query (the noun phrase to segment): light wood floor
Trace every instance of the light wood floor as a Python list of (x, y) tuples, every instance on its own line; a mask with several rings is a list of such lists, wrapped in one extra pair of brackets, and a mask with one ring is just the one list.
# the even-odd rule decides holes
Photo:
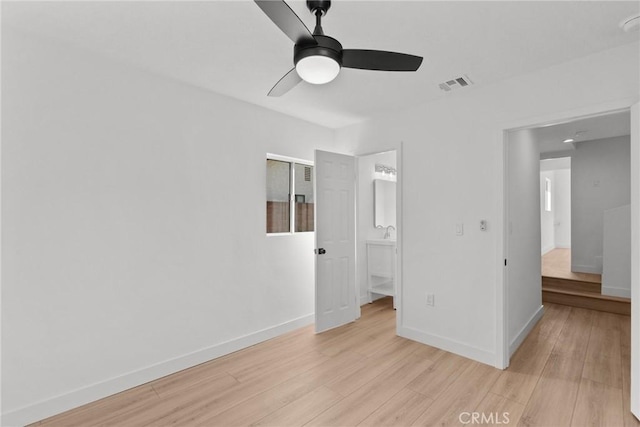
[[(294, 426), (461, 425), (459, 417), (462, 412), (479, 412), (494, 416), (508, 412), (509, 425), (540, 426), (640, 426), (629, 410), (630, 317), (577, 308), (548, 304), (542, 319), (512, 359), (510, 368), (504, 371), (395, 336), (395, 313), (388, 298), (363, 307), (362, 320), (316, 336), (308, 327), (45, 420), (38, 424), (45, 426), (167, 426), (221, 426), (254, 425)], [(493, 418), (504, 426), (505, 418)]]
[(571, 272), (571, 249), (557, 248), (550, 251), (542, 256), (542, 276), (567, 279), (577, 280), (596, 283), (601, 283), (601, 275), (597, 274), (581, 273)]

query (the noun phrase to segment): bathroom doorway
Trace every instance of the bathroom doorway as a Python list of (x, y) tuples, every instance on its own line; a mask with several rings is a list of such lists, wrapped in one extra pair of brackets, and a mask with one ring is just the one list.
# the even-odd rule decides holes
[(396, 317), (394, 310), (398, 308), (399, 282), (397, 250), (398, 246), (400, 201), (398, 187), (398, 163), (397, 152), (395, 149), (363, 155), (357, 157), (356, 254), (357, 263), (356, 276), (359, 301), (362, 316), (381, 316)]

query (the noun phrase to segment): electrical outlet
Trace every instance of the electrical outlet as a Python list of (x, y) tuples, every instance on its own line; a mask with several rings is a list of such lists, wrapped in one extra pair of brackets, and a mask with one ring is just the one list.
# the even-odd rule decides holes
[(427, 305), (430, 306), (435, 306), (435, 295), (433, 294), (427, 294)]

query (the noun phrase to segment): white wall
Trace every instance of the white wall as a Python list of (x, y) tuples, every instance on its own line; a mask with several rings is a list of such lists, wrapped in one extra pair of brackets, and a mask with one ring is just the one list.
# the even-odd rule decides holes
[(571, 182), (572, 212), (572, 271), (602, 274), (603, 239), (603, 217), (606, 210), (630, 204), (630, 140), (629, 136), (578, 143), (572, 158), (572, 178)]
[(545, 211), (545, 195), (546, 181), (549, 180), (551, 189), (551, 195), (555, 194), (554, 183), (554, 171), (541, 171), (539, 174), (540, 211), (541, 235), (541, 254), (545, 254), (555, 248), (555, 234), (554, 230), (555, 214), (555, 204), (552, 199), (552, 211)]
[[(540, 255), (541, 229), (540, 223), (545, 221), (541, 218), (539, 193), (541, 176), (539, 159), (540, 155), (539, 144), (535, 137), (535, 133), (530, 129), (509, 131), (507, 147), (507, 175), (506, 184), (508, 233), (507, 238), (508, 257), (507, 274), (507, 313), (508, 322), (507, 329), (510, 354), (514, 353), (543, 313), (541, 295), (541, 259)], [(550, 220), (551, 230), (553, 227), (553, 216)]]
[(3, 27), (2, 40), (2, 248), (2, 389), (3, 425), (23, 424), (155, 378), (311, 322), (314, 308), (313, 233), (279, 237), (265, 236), (265, 154), (269, 152), (312, 160), (315, 147), (335, 151), (333, 131), (52, 43), (23, 36)]
[[(357, 278), (360, 300), (360, 304), (368, 303), (367, 282), (367, 274), (366, 241), (369, 239), (380, 239), (384, 238), (385, 230), (374, 228), (374, 188), (373, 181), (375, 177), (375, 164), (382, 164), (396, 168), (396, 150), (380, 153), (358, 157), (357, 162), (358, 167), (357, 212), (357, 270), (356, 274)], [(392, 237), (397, 237), (393, 231)]]
[(630, 298), (631, 296), (631, 223), (630, 204), (612, 209), (604, 211), (603, 256), (602, 294), (607, 295)]
[[(379, 115), (364, 123), (340, 130), (337, 135), (340, 141), (353, 146), (356, 153), (388, 148), (390, 143), (403, 144), (402, 178), (403, 224), (404, 231), (401, 250), (403, 255), (402, 317), (399, 332), (403, 335), (488, 363), (501, 365), (503, 354), (495, 346), (502, 333), (497, 330), (496, 286), (502, 281), (503, 261), (501, 228), (503, 179), (502, 131), (518, 124), (534, 124), (571, 111), (578, 115), (597, 106), (607, 110), (613, 104), (630, 104), (637, 99), (639, 91), (639, 45), (634, 43), (492, 85), (472, 87), (451, 94), (443, 100), (396, 112)], [(435, 294), (436, 305), (432, 308), (426, 305), (426, 292)], [(455, 236), (455, 223), (465, 223), (464, 236)], [(480, 219), (488, 220), (488, 230), (484, 232), (479, 229)]]
[(554, 178), (554, 186), (555, 190), (553, 196), (554, 224), (554, 239), (556, 248), (571, 248), (571, 169), (560, 169), (553, 172)]
[[(540, 168), (541, 172), (540, 187), (541, 232), (542, 236), (541, 249), (542, 255), (555, 248), (571, 248), (571, 158), (567, 157), (540, 160)], [(552, 188), (552, 207), (551, 212), (544, 211), (544, 178), (550, 179)]]

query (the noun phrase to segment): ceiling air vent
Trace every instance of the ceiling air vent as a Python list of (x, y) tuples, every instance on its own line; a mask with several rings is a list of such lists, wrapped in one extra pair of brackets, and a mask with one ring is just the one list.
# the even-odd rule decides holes
[(452, 89), (456, 89), (468, 86), (473, 84), (469, 77), (465, 75), (449, 80), (440, 84), (439, 83), (439, 88), (444, 91), (447, 92), (451, 91)]

